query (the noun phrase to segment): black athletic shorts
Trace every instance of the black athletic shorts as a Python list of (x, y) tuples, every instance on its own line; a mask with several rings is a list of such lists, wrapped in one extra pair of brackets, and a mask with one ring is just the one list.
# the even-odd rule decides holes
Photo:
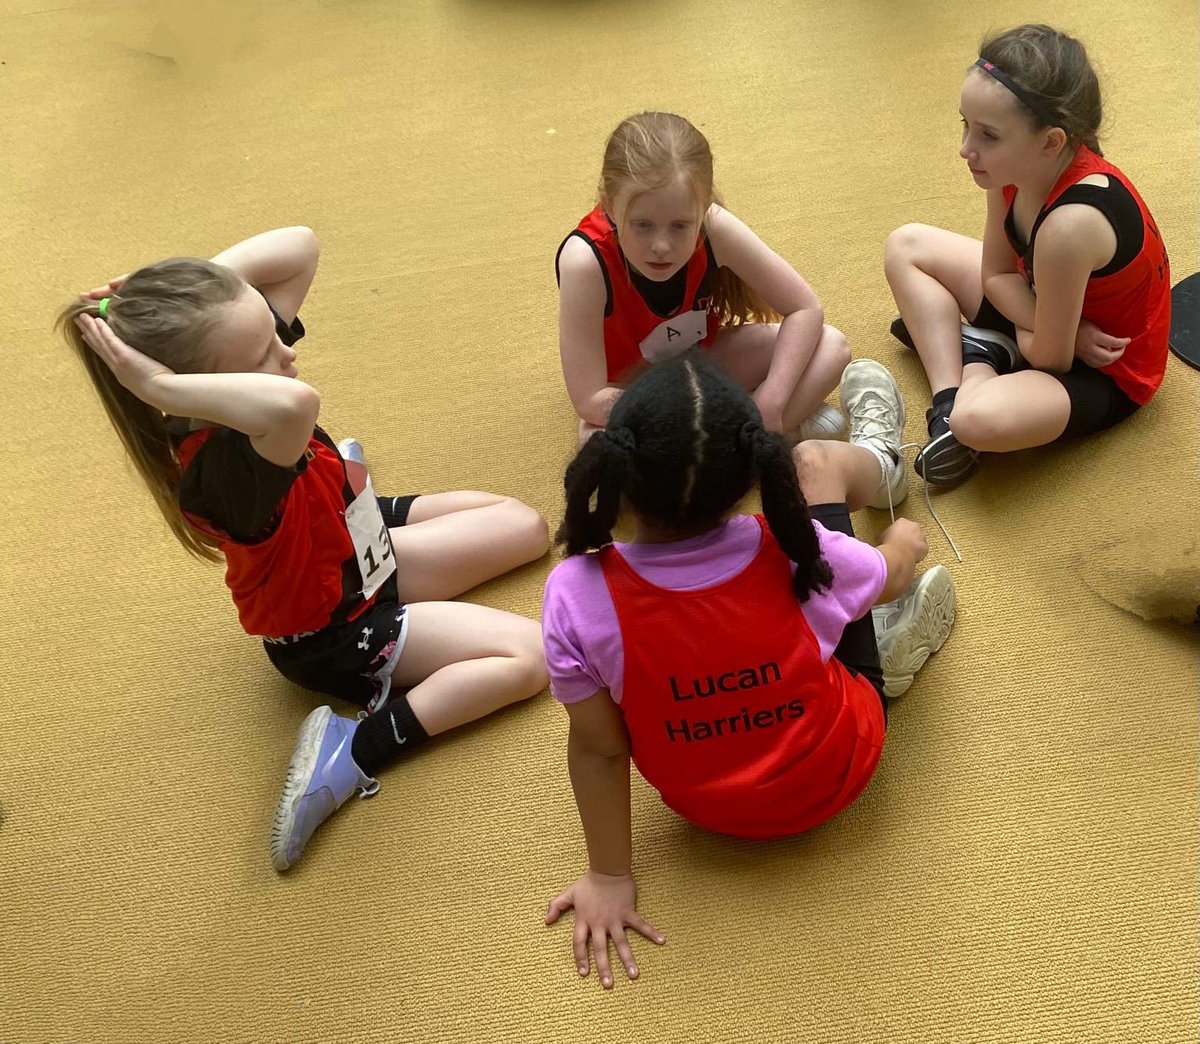
[[(1076, 359), (1066, 374), (1049, 374), (1062, 384), (1070, 399), (1070, 414), (1066, 428), (1056, 441), (1084, 436), (1110, 428), (1128, 417), (1139, 408), (1109, 375)], [(984, 296), (978, 313), (970, 325), (999, 332), (1016, 340), (1016, 327)]]

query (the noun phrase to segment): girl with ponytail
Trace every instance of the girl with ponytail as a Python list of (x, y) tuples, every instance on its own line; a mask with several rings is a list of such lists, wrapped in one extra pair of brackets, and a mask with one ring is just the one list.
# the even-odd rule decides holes
[[(751, 396), (694, 350), (647, 370), (618, 399), (606, 427), (587, 440), (565, 473), (566, 512), (556, 538), (568, 556), (546, 580), (543, 633), (552, 691), (570, 714), (568, 763), (588, 848), (589, 870), (550, 903), (546, 923), (575, 907), (574, 958), (580, 975), (590, 971), (589, 942), (602, 985), (613, 985), (607, 942), (612, 941), (630, 978), (638, 973), (625, 932), (627, 926), (660, 943), (663, 936), (637, 913), (632, 866), (629, 776), (630, 759), (672, 809), (703, 828), (750, 838), (773, 838), (805, 831), (847, 807), (868, 784), (881, 754), (885, 726), (884, 699), (904, 692), (923, 661), (945, 641), (954, 616), (954, 589), (946, 570), (936, 565), (914, 582), (915, 567), (928, 550), (919, 526), (902, 518), (885, 530), (877, 549), (854, 539), (849, 512), (865, 506), (889, 508), (906, 495), (900, 447), (905, 412), (895, 382), (880, 364), (863, 360), (847, 366), (840, 397), (852, 423), (850, 442), (808, 441), (791, 450), (782, 436), (767, 429)], [(623, 509), (632, 517), (633, 541), (614, 542), (612, 532)], [(739, 501), (756, 489), (762, 500), (761, 515), (737, 514)], [(870, 608), (892, 600), (877, 637)]]
[(270, 663), (292, 683), (363, 708), (357, 718), (336, 714), (328, 704), (313, 709), (301, 726), (273, 822), (269, 845), (273, 866), (284, 871), (299, 858), (315, 829), (356, 791), (366, 797), (380, 789), (376, 776), (430, 737), (539, 692), (547, 676), (536, 622), (487, 607), (449, 600), (484, 581), (543, 555), (549, 543), (544, 520), (535, 510), (511, 498), (475, 491), (377, 498), (357, 441), (334, 443), (317, 422), (320, 399), (314, 387), (298, 379), (296, 343), (306, 334), (298, 314), (316, 272), (319, 248), (311, 229), (295, 227), (268, 231), (230, 247), (211, 259), (179, 258), (154, 263), (78, 297), (60, 313), (58, 327), (81, 360), (118, 434), (174, 534), (189, 552), (223, 565), (243, 630), (261, 639)]

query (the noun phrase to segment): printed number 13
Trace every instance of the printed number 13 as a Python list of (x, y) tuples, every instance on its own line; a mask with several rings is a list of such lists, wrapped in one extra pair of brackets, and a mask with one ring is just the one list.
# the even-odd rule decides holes
[(391, 550), (388, 538), (388, 533), (386, 523), (381, 529), (377, 539), (380, 543), (383, 551), (380, 562), (376, 562), (373, 547), (368, 547), (364, 552), (364, 558), (369, 566), (367, 577), (371, 576), (380, 568), (381, 562), (385, 562), (391, 557)]

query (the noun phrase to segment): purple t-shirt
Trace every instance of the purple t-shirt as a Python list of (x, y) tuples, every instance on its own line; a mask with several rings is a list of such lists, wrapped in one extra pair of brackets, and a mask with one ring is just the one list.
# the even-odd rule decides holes
[[(563, 703), (578, 702), (607, 687), (616, 703), (621, 701), (624, 663), (620, 629), (615, 608), (597, 556), (581, 555), (566, 559), (551, 572), (546, 583), (542, 620), (546, 657), (553, 696)], [(698, 537), (662, 544), (616, 543), (616, 547), (633, 570), (651, 584), (672, 590), (696, 590), (721, 584), (746, 568), (759, 550), (762, 532), (754, 516), (735, 515), (722, 525)], [(823, 555), (835, 575), (831, 590), (812, 593), (801, 609), (818, 642), (822, 661), (829, 660), (847, 624), (863, 616), (880, 596), (887, 578), (886, 562), (878, 549), (855, 539), (813, 523)]]

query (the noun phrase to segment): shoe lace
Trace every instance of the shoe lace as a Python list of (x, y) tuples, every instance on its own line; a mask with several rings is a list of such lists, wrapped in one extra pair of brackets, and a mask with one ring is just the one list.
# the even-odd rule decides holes
[[(929, 485), (923, 476), (917, 476), (921, 478), (925, 501), (930, 514), (947, 541), (958, 561), (962, 562), (963, 558), (956, 544), (938, 515), (932, 504), (929, 492)], [(921, 443), (904, 443), (897, 448), (900, 455), (899, 466), (903, 467), (906, 463), (902, 453), (906, 449), (921, 449)], [(890, 484), (888, 484), (889, 512), (894, 523), (895, 519), (893, 507), (891, 501), (891, 493)]]
[(896, 416), (893, 405), (879, 393), (871, 389), (866, 389), (861, 394), (851, 414), (851, 431), (850, 438), (875, 436), (895, 427)]

